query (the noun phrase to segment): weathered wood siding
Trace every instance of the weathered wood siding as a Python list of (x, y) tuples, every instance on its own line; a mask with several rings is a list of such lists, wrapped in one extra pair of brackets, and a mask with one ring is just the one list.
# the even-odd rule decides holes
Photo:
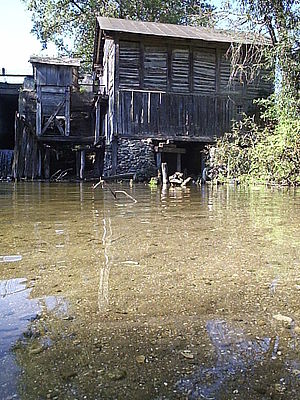
[(199, 48), (194, 50), (193, 55), (193, 88), (195, 92), (206, 93), (212, 94), (216, 92), (216, 49)]
[(119, 82), (120, 88), (136, 87), (136, 88), (140, 87), (140, 73), (139, 75), (140, 67), (140, 46), (138, 42), (128, 42), (120, 41), (119, 54)]
[(103, 74), (102, 83), (105, 87), (105, 91), (109, 96), (107, 112), (105, 116), (104, 125), (104, 129), (106, 133), (108, 144), (111, 140), (113, 131), (114, 105), (115, 103), (115, 81), (116, 75), (115, 62), (116, 54), (115, 56), (116, 46), (114, 40), (108, 38), (105, 42), (104, 51), (104, 57)]
[(171, 77), (169, 78), (171, 81), (171, 90), (175, 92), (190, 92), (189, 83), (190, 68), (189, 61), (189, 49), (172, 49), (171, 72)]
[[(259, 90), (270, 93), (271, 89), (268, 83), (263, 86), (261, 83), (245, 86), (237, 78), (230, 82), (230, 61), (227, 55), (227, 49), (224, 45), (209, 45), (208, 47), (190, 44), (186, 45), (164, 41), (151, 43), (141, 40), (121, 40), (117, 39), (115, 51), (115, 81), (114, 96), (109, 99), (108, 119), (113, 111), (114, 115), (107, 129), (107, 136), (110, 142), (113, 134), (125, 137), (135, 136), (148, 137), (170, 137), (179, 136), (190, 140), (218, 136), (228, 130), (237, 113), (237, 109), (247, 110), (252, 99), (258, 96)], [(108, 59), (114, 57), (108, 54)]]
[[(55, 112), (59, 103), (65, 100), (66, 94), (66, 88), (64, 87), (42, 86), (41, 85), (40, 92), (40, 99), (42, 107), (42, 112), (43, 116), (49, 116)], [(61, 108), (57, 115), (60, 116), (64, 116), (65, 114), (65, 105), (61, 107)]]
[(154, 46), (145, 46), (144, 51), (144, 80), (143, 85), (144, 89), (154, 89), (163, 91), (167, 91), (167, 81), (168, 77), (167, 72), (168, 64), (168, 51), (166, 46), (160, 46), (162, 47)]
[(217, 135), (230, 128), (230, 120), (233, 113), (233, 103), (224, 98), (201, 95), (195, 95), (136, 91), (128, 90), (120, 90), (118, 98), (118, 120), (117, 131), (120, 136), (161, 137), (174, 137), (179, 136), (183, 139), (191, 137), (198, 138), (205, 138)]
[(73, 69), (69, 67), (63, 66), (44, 64), (37, 64), (35, 71), (35, 79), (37, 85), (60, 86), (71, 86), (73, 83)]

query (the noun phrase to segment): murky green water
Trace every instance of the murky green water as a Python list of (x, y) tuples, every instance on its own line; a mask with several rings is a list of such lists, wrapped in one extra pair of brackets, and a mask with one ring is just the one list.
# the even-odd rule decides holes
[(250, 190), (223, 188), (151, 189), (147, 186), (113, 186), (119, 190), (125, 190), (138, 200), (136, 204), (121, 193), (116, 201), (108, 189), (92, 189), (90, 184), (0, 184), (0, 399), (207, 399), (300, 399), (300, 244), (300, 192), (260, 189)]

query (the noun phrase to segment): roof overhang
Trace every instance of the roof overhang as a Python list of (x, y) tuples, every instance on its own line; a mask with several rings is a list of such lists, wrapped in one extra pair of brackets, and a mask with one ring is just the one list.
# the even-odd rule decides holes
[(210, 42), (254, 44), (260, 44), (265, 45), (270, 44), (270, 41), (262, 35), (258, 36), (248, 32), (238, 32), (202, 27), (197, 27), (151, 22), (136, 21), (125, 19), (121, 19), (97, 16), (97, 19), (100, 30), (110, 32), (117, 32), (159, 37), (195, 40)]
[(62, 66), (80, 67), (81, 59), (77, 58), (59, 57), (47, 57), (31, 56), (29, 60), (30, 64), (44, 64)]

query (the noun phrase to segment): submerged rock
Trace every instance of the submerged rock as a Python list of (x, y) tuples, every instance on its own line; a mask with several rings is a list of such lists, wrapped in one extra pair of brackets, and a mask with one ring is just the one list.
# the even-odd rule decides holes
[(115, 370), (108, 372), (108, 374), (107, 375), (110, 380), (116, 381), (121, 380), (125, 378), (126, 378), (127, 374), (128, 373), (124, 370), (119, 369), (115, 369)]

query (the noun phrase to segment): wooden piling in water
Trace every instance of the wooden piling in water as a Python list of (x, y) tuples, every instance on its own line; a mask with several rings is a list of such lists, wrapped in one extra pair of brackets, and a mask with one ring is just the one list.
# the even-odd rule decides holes
[(168, 169), (166, 161), (165, 163), (164, 161), (161, 165), (162, 173), (162, 181), (163, 185), (167, 185), (168, 183)]
[(84, 179), (85, 163), (85, 150), (81, 150), (80, 155), (80, 179), (82, 180)]
[(14, 179), (18, 180), (22, 178), (29, 179), (35, 179), (40, 176), (39, 165), (39, 154), (40, 150), (39, 145), (35, 136), (30, 127), (23, 118), (16, 114), (15, 119), (15, 139), (14, 158), (12, 170)]

